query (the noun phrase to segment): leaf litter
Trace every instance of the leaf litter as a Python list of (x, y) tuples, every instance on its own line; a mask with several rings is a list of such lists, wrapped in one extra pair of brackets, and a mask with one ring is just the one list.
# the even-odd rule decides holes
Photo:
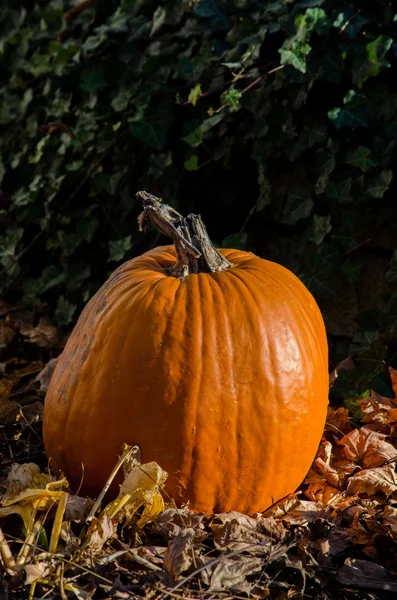
[[(126, 447), (116, 467), (124, 471), (124, 482), (116, 499), (106, 505), (103, 494), (96, 500), (75, 495), (64, 478), (54, 478), (49, 469), (42, 442), (41, 429), (44, 398), (61, 348), (61, 336), (47, 321), (22, 327), (14, 324), (23, 318), (10, 309), (1, 315), (8, 328), (0, 354), (0, 458), (2, 467), (0, 478), (0, 563), (3, 591), (8, 597), (92, 600), (110, 598), (143, 598), (164, 600), (176, 598), (222, 599), (242, 598), (287, 600), (291, 598), (342, 599), (387, 599), (397, 592), (397, 478), (395, 467), (397, 456), (397, 398), (383, 397), (374, 391), (360, 399), (361, 422), (353, 421), (345, 407), (331, 403), (323, 436), (315, 461), (300, 489), (262, 513), (247, 515), (235, 512), (208, 515), (191, 511), (188, 506), (177, 508), (162, 491), (167, 475), (157, 463), (141, 464), (138, 447)], [(397, 372), (389, 368), (391, 384), (397, 396)], [(340, 368), (352, 368), (349, 359)]]

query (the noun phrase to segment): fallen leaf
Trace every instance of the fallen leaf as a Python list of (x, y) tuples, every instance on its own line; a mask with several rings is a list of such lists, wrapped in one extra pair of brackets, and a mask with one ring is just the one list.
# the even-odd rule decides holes
[(258, 526), (260, 530), (267, 534), (273, 541), (281, 541), (285, 538), (287, 534), (287, 530), (283, 525), (281, 521), (277, 521), (273, 516), (267, 517), (263, 517), (261, 514), (258, 518)]
[(165, 509), (164, 501), (160, 491), (164, 484), (168, 475), (156, 462), (144, 463), (146, 464), (132, 466), (125, 479), (121, 485), (119, 494), (116, 499), (106, 506), (105, 511), (112, 518), (121, 511), (130, 520), (143, 505), (143, 510), (141, 515), (137, 522), (137, 527), (142, 527), (149, 522), (155, 520), (160, 513)]
[(325, 480), (324, 476), (312, 468), (309, 472), (304, 482), (309, 485), (308, 486), (304, 493), (306, 497), (314, 503), (318, 503), (324, 506), (331, 504), (337, 498), (341, 495), (341, 490), (331, 485)]
[(339, 433), (345, 434), (349, 432), (354, 428), (350, 420), (349, 413), (348, 409), (341, 407), (335, 410), (329, 406), (328, 408), (327, 415), (325, 430), (330, 430)]
[(43, 561), (36, 564), (29, 564), (24, 566), (25, 580), (25, 585), (30, 585), (40, 579), (44, 578), (49, 574), (52, 569), (50, 564)]
[(205, 515), (204, 513), (196, 513), (187, 508), (178, 509), (176, 508), (170, 508), (163, 511), (158, 517), (154, 525), (154, 530), (167, 539), (171, 539), (178, 535), (183, 529), (192, 528), (195, 532), (195, 539), (201, 539), (207, 537), (207, 533), (204, 530), (203, 519)]
[(384, 439), (385, 435), (370, 430), (366, 427), (361, 427), (344, 436), (338, 443), (344, 447), (346, 458), (349, 460), (360, 463), (364, 468), (369, 467), (377, 467), (383, 464), (389, 460), (397, 457), (397, 451), (395, 447)]
[(4, 402), (4, 401), (8, 400), (9, 397), (11, 393), (11, 391), (13, 387), (13, 382), (9, 381), (8, 379), (2, 378), (0, 380), (0, 402)]
[(213, 538), (215, 546), (218, 550), (246, 550), (250, 552), (254, 552), (258, 551), (266, 553), (270, 550), (272, 543), (271, 539), (264, 534), (258, 531), (258, 521), (250, 517), (234, 511), (218, 514), (215, 516), (210, 526), (213, 533)]
[(339, 582), (350, 587), (360, 587), (378, 589), (386, 591), (397, 592), (397, 584), (393, 580), (390, 573), (382, 566), (370, 561), (358, 559), (347, 558), (344, 564), (338, 571), (336, 578)]
[(194, 560), (193, 541), (195, 533), (193, 529), (189, 528), (183, 531), (182, 531), (173, 539), (169, 541), (167, 550), (164, 556), (164, 569), (176, 580), (184, 572), (188, 570)]
[(74, 522), (83, 520), (89, 513), (94, 503), (94, 501), (89, 498), (85, 498), (78, 496), (73, 495), (69, 495), (65, 508), (64, 519), (66, 521), (74, 521)]
[(252, 557), (240, 555), (228, 557), (226, 554), (216, 565), (210, 577), (210, 591), (220, 591), (224, 589), (235, 588), (240, 584), (244, 582), (247, 576), (259, 571), (263, 568), (264, 562), (263, 560), (257, 557)]
[(393, 465), (385, 465), (385, 466), (368, 469), (363, 470), (355, 474), (350, 477), (347, 486), (347, 494), (355, 494), (365, 493), (369, 495), (373, 495), (379, 492), (383, 492), (386, 496), (390, 496), (392, 493), (397, 491), (397, 477)]
[(47, 392), (49, 387), (50, 382), (58, 360), (58, 358), (54, 358), (49, 360), (49, 361), (36, 377), (35, 381), (39, 382), (41, 391)]
[(46, 348), (61, 348), (64, 342), (64, 337), (50, 321), (47, 317), (41, 317), (37, 326), (35, 327), (32, 325), (23, 321), (19, 321), (19, 327), (21, 335), (27, 338), (30, 343)]
[(0, 426), (9, 425), (15, 423), (17, 419), (19, 412), (19, 406), (17, 402), (9, 400), (7, 400), (0, 403)]
[(283, 516), (282, 520), (294, 525), (306, 525), (311, 522), (319, 518), (326, 518), (328, 513), (327, 509), (322, 506), (318, 503), (309, 501), (301, 500), (297, 506)]
[(84, 549), (89, 549), (90, 555), (98, 554), (102, 549), (105, 544), (115, 533), (115, 525), (107, 514), (105, 513), (98, 519), (94, 517), (89, 527), (84, 545)]
[(383, 523), (395, 533), (397, 534), (397, 508), (392, 507), (390, 506), (386, 506), (383, 511), (382, 516)]

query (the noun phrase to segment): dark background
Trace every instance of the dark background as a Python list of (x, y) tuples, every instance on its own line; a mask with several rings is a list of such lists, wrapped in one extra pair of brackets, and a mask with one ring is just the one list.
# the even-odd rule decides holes
[(331, 368), (351, 354), (357, 369), (341, 377), (333, 392), (345, 398), (371, 387), (387, 393), (385, 362), (396, 366), (397, 313), (397, 209), (395, 180), (397, 119), (397, 11), (389, 1), (283, 1), (215, 0), (160, 2), (132, 0), (77, 3), (59, 0), (26, 2), (2, 2), (0, 14), (0, 295), (13, 306), (29, 307), (37, 317), (48, 313), (65, 332), (70, 331), (84, 304), (119, 264), (166, 240), (152, 230), (146, 235), (138, 233), (136, 191), (143, 189), (159, 196), (183, 213), (200, 212), (215, 243), (225, 247), (240, 247), (285, 265), (302, 278), (321, 306), (329, 335)]

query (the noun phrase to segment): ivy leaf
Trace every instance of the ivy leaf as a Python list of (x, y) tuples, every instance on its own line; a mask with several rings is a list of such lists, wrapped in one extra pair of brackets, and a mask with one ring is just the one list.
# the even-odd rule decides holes
[(114, 98), (111, 103), (112, 108), (117, 112), (124, 111), (128, 106), (129, 102), (133, 95), (135, 90), (123, 88), (119, 92)]
[(0, 186), (2, 182), (5, 174), (6, 172), (5, 168), (1, 155), (0, 156)]
[(198, 156), (196, 155), (192, 155), (191, 157), (184, 162), (184, 168), (188, 171), (194, 171), (198, 169)]
[(172, 122), (172, 114), (169, 107), (160, 107), (141, 120), (133, 118), (129, 119), (130, 125), (130, 132), (133, 137), (141, 141), (145, 145), (161, 151), (167, 143), (168, 137)]
[(345, 275), (347, 280), (349, 284), (354, 284), (359, 282), (361, 278), (363, 264), (359, 262), (349, 260), (345, 260), (342, 265), (341, 270), (344, 275)]
[(367, 55), (366, 60), (358, 59), (355, 64), (355, 67), (353, 71), (353, 84), (354, 82), (360, 89), (368, 78), (378, 75), (381, 69), (390, 67), (390, 63), (384, 59), (386, 54), (393, 44), (393, 39), (384, 35), (380, 35), (374, 40), (366, 45), (366, 51)]
[(83, 91), (90, 93), (92, 93), (99, 89), (106, 87), (108, 83), (105, 76), (105, 66), (97, 66), (82, 70), (81, 77), (80, 86)]
[(257, 179), (259, 187), (259, 194), (256, 205), (256, 211), (259, 212), (263, 210), (265, 206), (269, 205), (271, 201), (271, 197), (270, 195), (271, 189), (271, 185), (265, 174), (265, 166), (262, 162), (258, 166), (258, 177)]
[(127, 253), (132, 247), (132, 239), (130, 235), (122, 239), (114, 241), (109, 241), (109, 256), (108, 261), (110, 262), (114, 261), (118, 262), (122, 261)]
[(306, 218), (310, 215), (314, 205), (312, 197), (306, 189), (302, 187), (295, 187), (288, 196), (281, 220), (284, 223), (290, 225), (295, 225), (300, 220)]
[(245, 250), (247, 246), (248, 235), (245, 232), (240, 234), (232, 234), (223, 239), (221, 246), (223, 248), (232, 248), (236, 249)]
[(233, 110), (238, 110), (240, 106), (239, 101), (242, 95), (241, 92), (233, 87), (231, 87), (221, 95), (221, 101), (222, 105), (229, 107)]
[(382, 198), (389, 187), (394, 175), (391, 170), (382, 170), (378, 176), (371, 181), (366, 191), (371, 197), (378, 198)]
[(278, 50), (281, 56), (280, 64), (290, 64), (299, 71), (306, 74), (306, 55), (311, 51), (311, 46), (299, 40), (294, 40), (290, 48), (282, 48)]
[(331, 219), (330, 215), (323, 216), (319, 215), (314, 215), (313, 217), (312, 232), (308, 239), (309, 239), (319, 246), (323, 241), (326, 235), (332, 230)]
[(390, 262), (389, 268), (385, 275), (386, 279), (391, 283), (396, 283), (397, 281), (397, 250), (393, 252), (393, 256)]
[(66, 326), (70, 324), (76, 311), (77, 307), (76, 305), (69, 302), (63, 295), (58, 298), (57, 307), (54, 316), (58, 326)]
[(297, 28), (297, 35), (301, 37), (305, 36), (305, 34), (315, 31), (320, 35), (324, 35), (327, 31), (331, 24), (324, 10), (318, 7), (308, 8), (304, 14), (297, 17), (295, 21)]
[(339, 181), (330, 180), (327, 185), (326, 190), (326, 197), (337, 201), (343, 203), (348, 203), (352, 202), (351, 190), (352, 184), (352, 178), (348, 178), (343, 180)]
[(164, 173), (165, 169), (172, 164), (172, 151), (162, 154), (157, 154), (151, 153), (150, 160), (150, 165), (148, 173), (156, 177), (156, 178), (161, 177)]
[(354, 167), (358, 168), (363, 172), (367, 171), (374, 166), (374, 162), (370, 156), (371, 152), (369, 148), (365, 146), (359, 146), (356, 150), (350, 152), (346, 155), (345, 162), (350, 165)]
[(198, 82), (191, 90), (188, 97), (188, 103), (193, 104), (191, 105), (195, 106), (199, 97), (202, 93), (201, 85)]
[(327, 114), (330, 119), (338, 129), (345, 127), (349, 127), (353, 128), (358, 127), (368, 127), (369, 111), (369, 105), (367, 99), (353, 90), (350, 90), (343, 99), (344, 108), (332, 108)]

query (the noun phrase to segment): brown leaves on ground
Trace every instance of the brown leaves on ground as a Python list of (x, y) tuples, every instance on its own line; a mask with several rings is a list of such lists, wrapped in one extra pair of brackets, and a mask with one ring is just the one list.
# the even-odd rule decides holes
[[(3, 572), (7, 571), (11, 593), (32, 597), (123, 598), (143, 597), (152, 599), (185, 598), (215, 599), (236, 597), (289, 599), (306, 597), (320, 600), (364, 598), (369, 600), (386, 599), (397, 592), (395, 577), (397, 570), (397, 399), (382, 397), (374, 392), (360, 400), (363, 421), (359, 424), (352, 421), (346, 408), (330, 406), (323, 438), (311, 469), (300, 489), (261, 514), (245, 515), (235, 512), (208, 515), (193, 512), (187, 507), (178, 508), (160, 494), (166, 475), (156, 463), (141, 464), (134, 458), (123, 464), (125, 480), (116, 499), (105, 506), (69, 493), (63, 480), (56, 481), (49, 475), (42, 447), (40, 425), (44, 397), (56, 364), (56, 357), (46, 361), (7, 357), (2, 364), (0, 380), (0, 418), (5, 438), (2, 444), (3, 488), (0, 511), (0, 554)], [(34, 341), (35, 345), (56, 343), (45, 323), (39, 321), (33, 327), (19, 326), (16, 335)], [(393, 388), (397, 393), (397, 373), (390, 369)], [(0, 319), (6, 320), (11, 311), (0, 313)], [(351, 368), (348, 361), (339, 368)], [(15, 522), (21, 522), (21, 528), (16, 530)]]

